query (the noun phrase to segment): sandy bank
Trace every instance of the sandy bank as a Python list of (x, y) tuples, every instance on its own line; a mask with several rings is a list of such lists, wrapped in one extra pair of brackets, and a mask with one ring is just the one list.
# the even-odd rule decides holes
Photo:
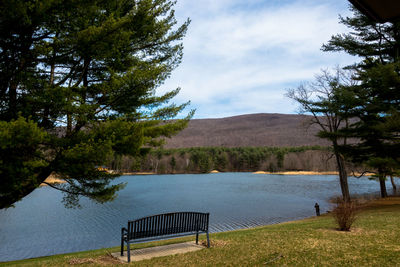
[(153, 175), (157, 173), (152, 172), (128, 172), (126, 173), (122, 173), (122, 175)]
[(287, 175), (338, 175), (338, 172), (331, 171), (329, 172), (325, 172), (307, 171), (290, 171), (276, 172), (258, 171), (257, 172), (253, 172), (253, 174), (268, 174)]
[[(309, 171), (291, 171), (275, 172), (257, 171), (258, 172), (253, 172), (253, 174), (268, 174), (287, 175), (339, 175), (337, 171), (327, 171), (323, 172)], [(372, 173), (365, 173), (364, 176), (371, 176), (374, 174)], [(354, 174), (355, 176), (359, 176), (362, 174), (360, 173), (355, 172)], [(348, 173), (348, 176), (353, 176), (353, 173)]]
[[(57, 175), (52, 173), (51, 175), (46, 178), (44, 182), (51, 184), (56, 184), (65, 183), (65, 180), (58, 178)], [(47, 184), (43, 183), (42, 184), (41, 182), (40, 187), (45, 186), (47, 186)]]

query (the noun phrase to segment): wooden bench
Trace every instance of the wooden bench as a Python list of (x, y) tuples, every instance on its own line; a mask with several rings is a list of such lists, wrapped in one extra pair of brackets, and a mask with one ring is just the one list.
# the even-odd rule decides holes
[(196, 234), (196, 244), (198, 244), (198, 237), (200, 232), (206, 233), (207, 239), (207, 247), (210, 247), (209, 236), (209, 213), (189, 212), (178, 212), (174, 213), (160, 214), (142, 218), (128, 222), (127, 228), (121, 228), (121, 256), (123, 256), (124, 242), (127, 244), (127, 254), (128, 262), (130, 262), (130, 244), (136, 242), (141, 242), (159, 239), (163, 237), (168, 238), (174, 236), (180, 236)]

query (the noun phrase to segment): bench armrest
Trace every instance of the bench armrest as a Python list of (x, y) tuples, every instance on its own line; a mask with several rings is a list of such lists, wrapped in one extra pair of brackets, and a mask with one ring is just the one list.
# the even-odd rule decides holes
[(121, 235), (122, 237), (127, 235), (128, 231), (127, 229), (123, 227), (122, 229), (121, 227)]

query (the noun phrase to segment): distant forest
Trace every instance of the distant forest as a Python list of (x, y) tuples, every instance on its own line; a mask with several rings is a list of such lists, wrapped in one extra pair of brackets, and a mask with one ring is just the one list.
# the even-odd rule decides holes
[(177, 173), (206, 173), (215, 170), (223, 172), (243, 172), (266, 171), (274, 172), (281, 171), (336, 171), (336, 164), (328, 147), (316, 146), (302, 146), (300, 147), (240, 147), (236, 148), (220, 147), (207, 147), (185, 148), (163, 149), (154, 150), (145, 156), (139, 157), (120, 156), (111, 160), (108, 168), (122, 172), (151, 172), (160, 174)]
[(205, 173), (215, 170), (222, 172), (244, 172), (267, 171), (271, 172), (284, 171), (336, 171), (336, 163), (332, 155), (328, 142), (316, 136), (319, 130), (316, 126), (304, 127), (310, 119), (310, 116), (287, 114), (250, 114), (216, 119), (194, 119), (190, 121), (188, 127), (176, 135), (166, 140), (164, 148), (153, 150), (145, 156), (139, 157), (119, 156), (109, 162), (108, 168), (122, 172), (149, 172), (161, 174), (174, 173)]

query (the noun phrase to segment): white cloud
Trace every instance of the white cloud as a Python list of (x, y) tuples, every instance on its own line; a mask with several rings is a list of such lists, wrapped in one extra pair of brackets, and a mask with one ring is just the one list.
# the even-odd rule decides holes
[(310, 80), (322, 68), (349, 64), (355, 60), (346, 55), (325, 53), (320, 51), (321, 44), (329, 40), (331, 35), (346, 31), (344, 27), (338, 23), (338, 13), (346, 12), (347, 1), (282, 1), (274, 0), (270, 1), (208, 0), (195, 1), (191, 0), (179, 0), (176, 9), (181, 22), (189, 16), (192, 20), (187, 36), (183, 41), (185, 46), (183, 63), (173, 73), (171, 79), (167, 81), (160, 91), (180, 86), (182, 90), (176, 101), (191, 100), (193, 107), (197, 109), (196, 117), (219, 117), (246, 113), (263, 112), (290, 113), (295, 111), (295, 107), (283, 95), (288, 85), (298, 84), (305, 80)]

